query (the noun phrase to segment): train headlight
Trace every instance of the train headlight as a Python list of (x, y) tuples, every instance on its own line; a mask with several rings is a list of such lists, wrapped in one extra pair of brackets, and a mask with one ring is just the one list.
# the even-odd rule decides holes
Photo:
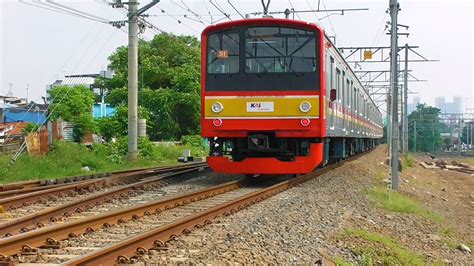
[(212, 104), (211, 108), (214, 113), (219, 113), (223, 110), (223, 106), (220, 102), (216, 102)]
[(299, 107), (300, 111), (306, 113), (310, 111), (312, 106), (311, 105), (309, 102), (305, 101), (301, 103)]

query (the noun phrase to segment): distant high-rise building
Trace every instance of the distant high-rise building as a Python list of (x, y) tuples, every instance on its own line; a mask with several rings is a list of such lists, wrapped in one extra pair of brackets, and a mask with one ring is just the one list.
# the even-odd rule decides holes
[(420, 103), (420, 98), (421, 97), (417, 96), (413, 98), (413, 102), (412, 103), (408, 103), (407, 106), (407, 111), (408, 115), (415, 110), (416, 110), (416, 106)]
[(447, 112), (445, 97), (436, 97), (435, 100), (435, 107), (440, 109), (442, 114)]
[(463, 111), (463, 100), (461, 96), (457, 96), (453, 98), (452, 109), (453, 111), (451, 112), (456, 113), (462, 113)]
[(439, 108), (441, 111), (441, 113), (462, 113), (463, 111), (463, 100), (461, 96), (454, 96), (452, 102), (446, 102), (445, 97), (436, 97), (435, 100), (435, 107)]

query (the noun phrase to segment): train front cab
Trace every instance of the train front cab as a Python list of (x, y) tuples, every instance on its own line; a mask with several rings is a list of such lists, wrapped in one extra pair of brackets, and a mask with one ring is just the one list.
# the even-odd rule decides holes
[(229, 22), (206, 28), (202, 36), (202, 135), (209, 139), (210, 153), (207, 159), (209, 165), (215, 172), (246, 174), (298, 174), (310, 172), (323, 161), (324, 111), (320, 95), (324, 95), (322, 59), (323, 49), (322, 43), (323, 33), (316, 25), (288, 20), (263, 18)]

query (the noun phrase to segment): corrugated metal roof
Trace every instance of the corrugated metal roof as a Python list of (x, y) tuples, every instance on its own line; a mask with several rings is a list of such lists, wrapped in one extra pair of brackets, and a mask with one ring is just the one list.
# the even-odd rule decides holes
[(91, 77), (65, 77), (64, 80), (62, 80), (60, 84), (63, 85), (71, 86), (72, 85), (85, 85), (89, 86), (94, 84), (95, 78)]
[(0, 103), (0, 109), (15, 108), (19, 107), (17, 106), (19, 105), (14, 104), (4, 103)]

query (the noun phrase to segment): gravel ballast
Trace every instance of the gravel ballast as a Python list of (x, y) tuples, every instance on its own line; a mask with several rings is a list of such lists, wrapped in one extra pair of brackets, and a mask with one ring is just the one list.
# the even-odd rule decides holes
[(374, 183), (374, 177), (382, 172), (387, 172), (387, 166), (383, 164), (385, 147), (379, 147), (374, 151), (310, 181), (295, 187), (203, 228), (193, 231), (189, 236), (181, 236), (179, 240), (171, 242), (167, 250), (153, 253), (151, 261), (161, 263), (264, 263), (309, 263), (328, 262), (338, 258), (354, 263), (363, 263), (362, 258), (356, 255), (351, 248), (351, 243), (346, 243), (338, 237), (345, 229), (360, 228), (386, 235), (395, 239), (402, 245), (417, 253), (426, 261), (442, 260), (446, 263), (469, 264), (470, 256), (460, 251), (452, 250), (440, 241), (429, 240), (429, 235), (438, 232), (442, 226), (417, 215), (388, 213), (377, 208), (367, 199), (366, 192)]

